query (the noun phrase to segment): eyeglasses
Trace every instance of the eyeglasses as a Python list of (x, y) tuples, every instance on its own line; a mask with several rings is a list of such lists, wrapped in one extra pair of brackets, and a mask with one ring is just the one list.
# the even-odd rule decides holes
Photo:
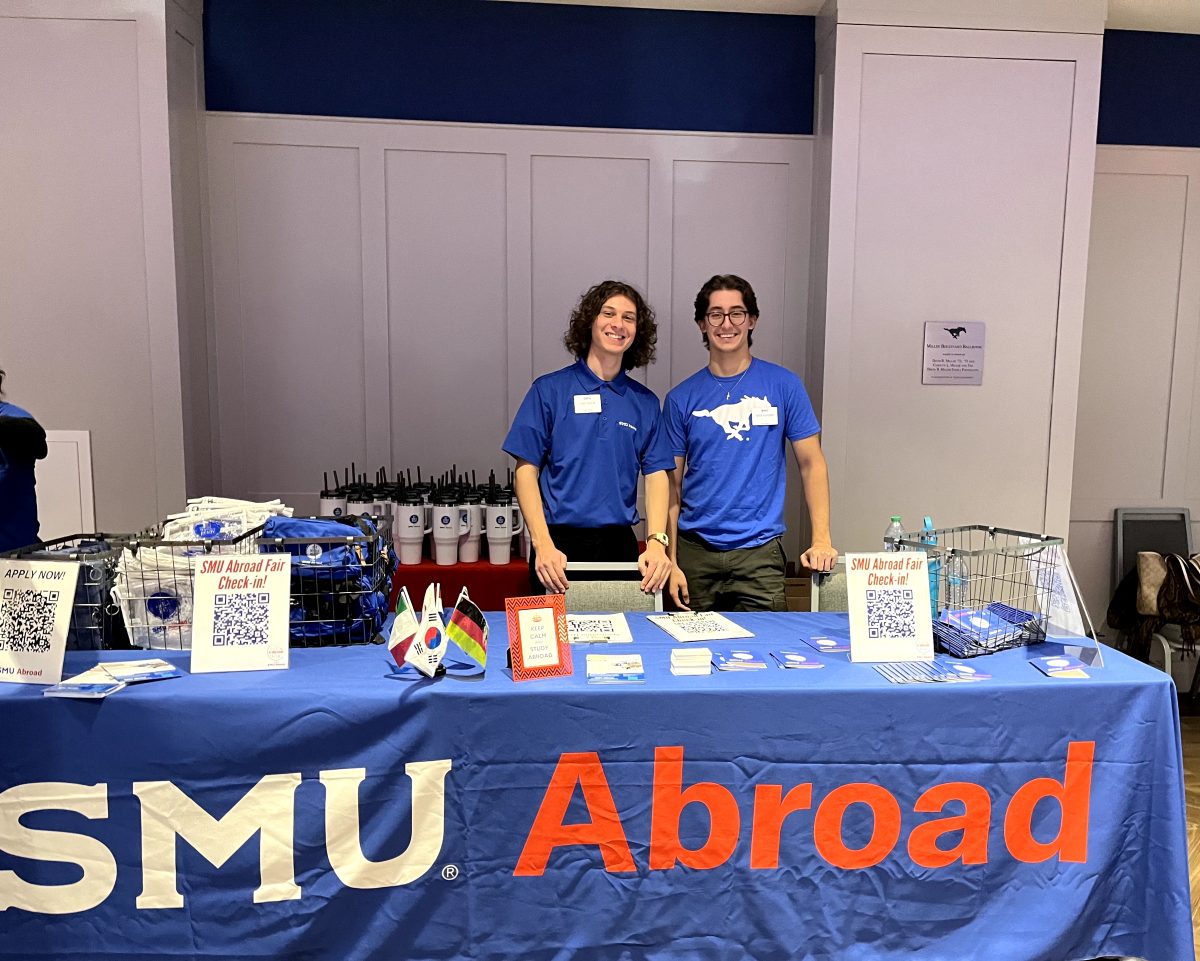
[(704, 317), (711, 328), (719, 328), (727, 317), (734, 327), (739, 327), (746, 323), (750, 313), (745, 308), (734, 308), (727, 311), (716, 309), (709, 310)]

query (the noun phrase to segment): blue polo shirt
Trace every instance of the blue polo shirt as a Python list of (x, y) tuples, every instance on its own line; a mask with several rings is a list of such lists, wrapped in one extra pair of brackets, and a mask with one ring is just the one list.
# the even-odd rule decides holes
[(659, 402), (654, 393), (622, 372), (611, 382), (602, 381), (581, 359), (574, 364), (536, 379), (522, 402), (502, 447), (510, 455), (530, 462), (539, 468), (539, 485), (547, 523), (589, 528), (613, 525), (634, 525), (639, 519), (636, 504), (638, 475), (674, 469), (674, 459), (663, 427)]
[[(34, 462), (32, 458), (7, 449), (0, 444), (0, 551), (7, 551), (33, 544), (38, 541), (39, 524), (36, 503)], [(33, 419), (28, 412), (12, 404), (0, 401), (0, 418)]]
[(788, 369), (756, 358), (741, 376), (717, 379), (706, 366), (674, 388), (667, 395), (663, 416), (674, 454), (685, 459), (678, 530), (695, 534), (720, 551), (759, 546), (784, 533), (784, 508), (787, 450), (791, 442), (819, 433), (820, 427), (801, 379)]

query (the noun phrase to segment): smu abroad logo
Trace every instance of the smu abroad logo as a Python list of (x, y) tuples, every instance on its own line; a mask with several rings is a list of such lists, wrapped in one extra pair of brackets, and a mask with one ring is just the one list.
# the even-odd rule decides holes
[[(260, 884), (252, 893), (255, 904), (300, 899), (303, 891), (295, 880), (294, 853), (295, 793), (303, 778), (299, 772), (263, 776), (223, 817), (214, 818), (171, 781), (133, 782), (132, 793), (140, 800), (142, 889), (135, 902), (138, 910), (183, 908), (176, 862), (177, 840), (182, 840), (218, 869), (258, 834)], [(117, 858), (103, 842), (89, 835), (31, 828), (21, 823), (22, 817), (36, 811), (71, 811), (91, 820), (108, 819), (108, 784), (23, 783), (0, 792), (0, 852), (34, 861), (73, 864), (83, 875), (73, 883), (46, 885), (25, 880), (12, 870), (0, 870), (0, 913), (10, 908), (55, 915), (89, 911), (99, 906), (113, 893), (117, 878)], [(453, 762), (442, 760), (406, 763), (404, 770), (412, 785), (411, 839), (407, 848), (394, 858), (371, 861), (362, 852), (358, 789), (368, 776), (365, 767), (320, 771), (319, 779), (325, 790), (325, 828), (327, 860), (341, 883), (354, 890), (407, 886), (429, 872), (440, 852), (444, 841), (445, 781)]]
[[(652, 871), (717, 869), (729, 862), (749, 828), (748, 867), (752, 870), (779, 870), (782, 840), (811, 844), (817, 856), (837, 870), (872, 868), (890, 857), (927, 869), (986, 864), (1004, 856), (1023, 863), (1087, 862), (1094, 741), (1069, 742), (1060, 776), (1035, 777), (1018, 786), (1007, 800), (981, 784), (965, 780), (934, 783), (913, 800), (902, 800), (880, 783), (855, 782), (834, 786), (820, 796), (810, 781), (786, 786), (756, 781), (748, 819), (729, 786), (704, 780), (684, 785), (684, 747), (656, 746), (650, 790), (650, 825), (646, 867)], [(184, 908), (175, 854), (180, 839), (217, 869), (258, 836), (259, 884), (251, 894), (255, 904), (302, 899), (302, 888), (296, 883), (294, 830), (299, 772), (263, 776), (223, 817), (214, 818), (171, 781), (133, 782), (132, 791), (140, 803), (141, 890), (134, 903), (139, 910)], [(39, 884), (0, 869), (0, 913), (10, 908), (51, 915), (85, 912), (101, 906), (117, 886), (117, 861), (111, 848), (91, 835), (33, 828), (21, 823), (25, 815), (40, 811), (68, 811), (94, 821), (108, 819), (108, 784), (24, 783), (0, 792), (0, 853), (36, 861), (73, 865), (82, 876), (68, 884)], [(646, 810), (643, 799), (621, 814), (598, 752), (573, 752), (560, 755), (515, 863), (513, 878), (542, 876), (558, 848), (594, 848), (595, 857), (570, 855), (570, 870), (638, 871), (626, 825), (632, 811)], [(406, 849), (394, 857), (373, 862), (363, 853), (358, 794), (368, 772), (366, 768), (323, 770), (326, 859), (338, 879), (348, 888), (364, 890), (408, 886), (428, 873), (441, 853), (445, 832), (445, 782), (453, 763), (444, 759), (404, 764), (412, 790), (411, 838)], [(700, 846), (685, 845), (679, 833), (683, 812), (696, 804), (707, 814), (708, 832)], [(869, 837), (857, 847), (845, 841), (844, 822), (849, 811), (861, 804), (872, 815)], [(1058, 808), (1054, 836), (1033, 829), (1038, 806)], [(568, 821), (568, 809), (578, 791), (588, 819)], [(489, 861), (506, 861), (515, 851), (483, 851)], [(458, 877), (457, 866), (446, 866), (442, 878)], [(515, 811), (493, 810), (510, 823)], [(1003, 830), (993, 839), (993, 816)]]

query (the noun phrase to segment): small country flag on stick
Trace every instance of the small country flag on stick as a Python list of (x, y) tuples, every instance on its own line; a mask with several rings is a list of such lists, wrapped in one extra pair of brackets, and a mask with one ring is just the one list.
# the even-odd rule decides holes
[(419, 626), (406, 585), (397, 596), (395, 613), (389, 639), (389, 650), (398, 666), (404, 666), (409, 649), (416, 637)]
[(469, 597), (467, 589), (464, 585), (457, 601), (446, 630), (447, 637), (454, 642), (470, 657), (481, 665), (486, 665), (488, 626), (481, 610)]
[(415, 666), (426, 675), (431, 677), (435, 675), (445, 649), (445, 630), (441, 617), (440, 585), (430, 584), (427, 588), (423, 603), (421, 621), (415, 638), (405, 654), (405, 660)]

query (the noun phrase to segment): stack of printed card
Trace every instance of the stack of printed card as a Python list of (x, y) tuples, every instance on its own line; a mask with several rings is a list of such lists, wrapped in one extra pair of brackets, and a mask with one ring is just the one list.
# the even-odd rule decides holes
[(644, 682), (645, 678), (643, 663), (640, 654), (609, 655), (605, 654), (587, 654), (586, 659), (588, 684), (615, 684)]
[(701, 647), (691, 648), (673, 648), (671, 654), (671, 669), (672, 673), (679, 676), (694, 675), (707, 675), (711, 673), (712, 652), (709, 648)]

